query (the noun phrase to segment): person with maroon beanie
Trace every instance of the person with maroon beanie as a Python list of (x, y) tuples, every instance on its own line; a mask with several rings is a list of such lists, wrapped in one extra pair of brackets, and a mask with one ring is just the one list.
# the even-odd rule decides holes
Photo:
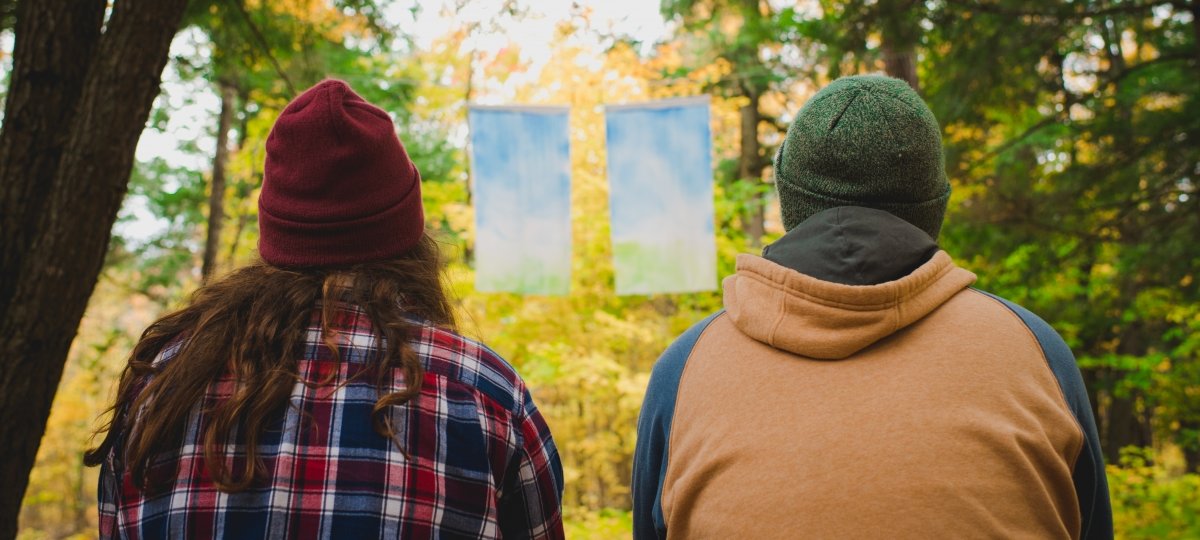
[(268, 137), (264, 184), (259, 201), (260, 252), (265, 262), (282, 267), (334, 266), (389, 259), (411, 249), (423, 235), (424, 221), (420, 187), (420, 175), (397, 138), (390, 117), (384, 111), (366, 102), (341, 81), (327, 80), (302, 95), (285, 108)]
[(142, 336), (122, 374), (111, 422), (101, 444), (86, 455), (88, 465), (102, 465), (98, 495), (101, 538), (562, 538), (563, 471), (553, 439), (524, 382), (509, 364), (482, 344), (455, 333), (453, 309), (445, 293), (439, 247), (425, 231), (419, 173), (397, 137), (389, 114), (360, 98), (344, 81), (324, 80), (285, 107), (268, 138), (259, 216), (261, 262), (239, 269), (199, 289), (186, 307), (155, 322)]

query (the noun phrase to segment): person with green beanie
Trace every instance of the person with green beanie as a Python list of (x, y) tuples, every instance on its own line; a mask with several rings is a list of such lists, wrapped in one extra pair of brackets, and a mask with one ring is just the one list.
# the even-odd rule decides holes
[(632, 485), (635, 538), (948, 538), (973, 537), (1112, 538), (1111, 509), (1095, 422), (1080, 373), (1068, 346), (1046, 322), (1018, 305), (971, 287), (977, 276), (957, 264), (937, 243), (950, 195), (938, 123), (922, 99), (904, 81), (880, 76), (855, 76), (836, 80), (814, 95), (797, 114), (774, 160), (775, 177), (786, 234), (758, 255), (738, 254), (735, 274), (723, 281), (724, 308), (684, 332), (655, 363), (639, 419)]
[(950, 187), (945, 170), (939, 126), (933, 114), (918, 95), (902, 80), (880, 76), (859, 76), (839, 79), (827, 86), (806, 104), (791, 126), (774, 162), (775, 175), (785, 229), (790, 230), (816, 213), (839, 206), (862, 206), (884, 210), (916, 226), (936, 239), (940, 230), (950, 193)]

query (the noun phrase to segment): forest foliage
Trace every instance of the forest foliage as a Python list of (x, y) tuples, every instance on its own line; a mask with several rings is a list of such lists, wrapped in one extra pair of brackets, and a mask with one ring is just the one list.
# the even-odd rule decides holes
[[(69, 358), (24, 502), (20, 538), (92, 537), (95, 530), (95, 470), (82, 467), (81, 457), (130, 349), (147, 323), (183, 302), (204, 279), (255, 260), (257, 203), (266, 135), (288, 98), (325, 77), (340, 77), (394, 116), (402, 140), (422, 172), (427, 221), (451, 256), (448, 273), (466, 334), (480, 338), (514, 364), (532, 388), (563, 455), (570, 537), (614, 538), (629, 534), (629, 482), (638, 411), (653, 360), (677, 334), (721, 306), (720, 292), (650, 296), (614, 295), (602, 106), (676, 96), (711, 94), (719, 277), (732, 273), (734, 254), (755, 251), (782, 233), (770, 181), (770, 158), (789, 121), (815, 89), (842, 74), (887, 72), (917, 85), (941, 122), (953, 194), (941, 244), (980, 278), (978, 286), (1021, 303), (1051, 322), (1070, 344), (1085, 375), (1105, 446), (1118, 535), (1130, 538), (1200, 537), (1200, 260), (1197, 179), (1200, 169), (1200, 4), (1193, 1), (887, 0), (663, 0), (662, 11), (674, 30), (659, 43), (641, 44), (594, 24), (585, 6), (560, 23), (546, 64), (536, 75), (516, 45), (493, 52), (478, 48), (479, 36), (501, 30), (504, 22), (531, 16), (533, 2), (506, 0), (487, 18), (463, 16), (428, 47), (417, 47), (403, 26), (383, 15), (385, 2), (362, 0), (214, 0), (191, 2), (147, 131), (176, 138), (183, 160), (152, 159), (137, 163), (101, 276)], [(571, 294), (557, 298), (478, 293), (473, 289), (473, 223), (465, 131), (467, 101), (570, 105), (573, 257)], [(180, 110), (204, 109), (204, 126), (184, 125)], [(456, 0), (425, 8), (469, 12), (473, 0)], [(149, 218), (154, 234), (135, 234)]]

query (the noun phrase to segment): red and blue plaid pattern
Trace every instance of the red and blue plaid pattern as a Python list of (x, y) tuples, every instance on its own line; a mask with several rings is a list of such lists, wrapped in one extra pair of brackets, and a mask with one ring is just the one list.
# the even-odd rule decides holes
[[(340, 362), (321, 341), (318, 313), (309, 330), (305, 356), (297, 362), (301, 381), (295, 385), (289, 403), (260, 440), (259, 449), (268, 477), (243, 492), (225, 493), (215, 489), (204, 461), (201, 436), (207, 407), (233, 393), (235, 382), (228, 376), (209, 386), (203, 403), (194, 408), (177, 451), (155, 460), (147, 477), (167, 477), (166, 488), (141, 491), (122, 467), (120, 443), (109, 455), (99, 477), (100, 538), (297, 538), (562, 538), (561, 501), (563, 476), (560, 460), (548, 428), (524, 384), (512, 367), (484, 345), (425, 324), (412, 344), (427, 369), (419, 398), (391, 412), (402, 446), (374, 432), (370, 413), (379, 393), (369, 376), (358, 376), (377, 349), (369, 320), (359, 309), (346, 308), (338, 316)], [(245, 452), (239, 444), (227, 447), (236, 471)], [(178, 347), (167, 347), (158, 361), (170, 361)], [(399, 369), (393, 382), (397, 389), (405, 386)]]

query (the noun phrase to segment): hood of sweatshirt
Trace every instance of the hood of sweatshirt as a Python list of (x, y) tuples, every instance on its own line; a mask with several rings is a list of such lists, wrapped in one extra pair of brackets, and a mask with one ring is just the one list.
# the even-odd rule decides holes
[(746, 335), (779, 349), (810, 358), (830, 360), (844, 359), (925, 317), (976, 280), (974, 274), (955, 265), (924, 231), (884, 211), (857, 207), (837, 207), (814, 215), (765, 249), (762, 257), (746, 254), (737, 256), (736, 273), (723, 280), (724, 306), (733, 323)]

